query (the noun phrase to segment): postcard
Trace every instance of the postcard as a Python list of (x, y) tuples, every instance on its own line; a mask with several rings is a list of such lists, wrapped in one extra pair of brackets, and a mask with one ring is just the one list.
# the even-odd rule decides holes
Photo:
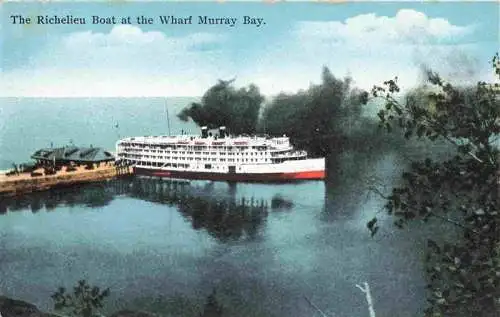
[(360, 316), (493, 316), (497, 308), (498, 271), (498, 206), (495, 175), (498, 170), (499, 15), (496, 2), (309, 2), (279, 1), (245, 2), (42, 1), (24, 2), (9, 1), (1, 3), (0, 103), (0, 316), (220, 316)]

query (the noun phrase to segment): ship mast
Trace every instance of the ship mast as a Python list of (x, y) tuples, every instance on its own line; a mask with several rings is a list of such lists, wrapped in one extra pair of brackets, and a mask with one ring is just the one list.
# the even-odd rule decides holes
[(167, 102), (165, 99), (165, 110), (167, 119), (168, 131), (168, 135), (171, 136), (170, 123), (169, 114), (168, 109)]

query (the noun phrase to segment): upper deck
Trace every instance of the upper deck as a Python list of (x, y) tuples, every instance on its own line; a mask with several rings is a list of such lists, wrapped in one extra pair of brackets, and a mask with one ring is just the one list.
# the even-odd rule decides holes
[(223, 148), (234, 147), (242, 149), (249, 148), (259, 150), (282, 150), (293, 149), (287, 136), (280, 137), (250, 136), (235, 136), (237, 137), (228, 136), (221, 138), (214, 136), (203, 137), (199, 135), (179, 135), (175, 136), (148, 136), (130, 137), (122, 139), (116, 145), (123, 146), (127, 146), (143, 148), (150, 147), (196, 147), (219, 148)]

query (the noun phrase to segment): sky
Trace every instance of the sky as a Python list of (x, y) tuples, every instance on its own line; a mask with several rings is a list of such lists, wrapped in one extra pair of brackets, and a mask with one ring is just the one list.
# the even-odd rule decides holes
[[(219, 79), (235, 79), (236, 87), (255, 83), (265, 95), (275, 95), (281, 92), (291, 93), (320, 82), (322, 67), (327, 66), (336, 77), (351, 76), (358, 87), (368, 89), (396, 76), (404, 90), (422, 82), (424, 69), (436, 70), (447, 80), (462, 84), (494, 80), (490, 60), (499, 47), (499, 4), (494, 2), (349, 2), (342, 3), (310, 2), (134, 2), (115, 1), (111, 2), (5, 2), (1, 4), (0, 47), (0, 97), (135, 97), (200, 96)], [(85, 17), (87, 25), (68, 25), (14, 24), (11, 15), (20, 15), (36, 20), (37, 16)], [(198, 24), (199, 15), (217, 18), (238, 18), (236, 26)], [(192, 25), (162, 25), (159, 20), (160, 15), (182, 17), (193, 16)], [(118, 23), (113, 25), (92, 24), (92, 15), (103, 17), (115, 16)], [(243, 16), (264, 19), (265, 25), (259, 26), (243, 24)], [(154, 25), (140, 25), (134, 20), (141, 15), (153, 18)], [(129, 16), (133, 24), (120, 24), (121, 18)]]

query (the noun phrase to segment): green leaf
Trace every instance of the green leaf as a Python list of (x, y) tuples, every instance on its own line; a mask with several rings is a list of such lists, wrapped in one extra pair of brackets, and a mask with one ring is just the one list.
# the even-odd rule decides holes
[(485, 215), (484, 209), (480, 208), (479, 208), (475, 210), (474, 213), (476, 216), (481, 216)]
[(404, 137), (407, 139), (409, 139), (411, 136), (413, 132), (412, 129), (407, 129), (405, 133), (404, 132)]
[(423, 136), (426, 130), (426, 127), (423, 125), (419, 125), (417, 129), (417, 135), (419, 138)]
[(373, 228), (377, 221), (377, 218), (375, 217), (371, 219), (367, 224), (368, 229), (372, 230), (371, 229)]
[(438, 254), (441, 252), (440, 247), (438, 245), (434, 240), (428, 239), (427, 242), (427, 246), (434, 252)]

